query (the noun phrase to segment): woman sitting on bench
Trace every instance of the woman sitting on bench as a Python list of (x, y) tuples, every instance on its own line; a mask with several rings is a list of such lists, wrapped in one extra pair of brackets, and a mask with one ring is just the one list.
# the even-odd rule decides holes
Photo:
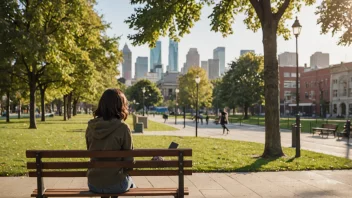
[[(91, 151), (100, 150), (133, 150), (133, 144), (131, 132), (127, 124), (124, 123), (128, 115), (128, 103), (124, 93), (117, 89), (108, 89), (103, 94), (100, 99), (98, 107), (94, 114), (94, 119), (90, 120), (86, 131), (86, 139), (87, 149)], [(132, 179), (126, 172), (126, 170), (115, 168), (106, 168), (102, 169), (98, 168), (90, 168), (87, 173), (89, 190), (95, 193), (122, 193), (127, 191), (134, 186)], [(118, 158), (96, 159), (92, 158), (91, 160), (112, 161), (133, 161), (133, 158)]]

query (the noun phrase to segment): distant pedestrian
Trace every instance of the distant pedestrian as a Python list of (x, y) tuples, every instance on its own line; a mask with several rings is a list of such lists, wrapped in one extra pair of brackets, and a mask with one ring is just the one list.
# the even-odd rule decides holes
[(203, 115), (199, 114), (199, 118), (201, 121), (202, 126), (203, 124)]
[(165, 123), (168, 118), (168, 116), (165, 112), (163, 115), (164, 123)]
[(220, 122), (221, 125), (223, 129), (223, 134), (225, 134), (225, 129), (227, 130), (227, 134), (229, 133), (229, 129), (227, 128), (225, 124), (228, 124), (228, 115), (226, 111), (221, 111)]
[(207, 113), (205, 119), (206, 119), (206, 123), (208, 126), (209, 118), (209, 117)]

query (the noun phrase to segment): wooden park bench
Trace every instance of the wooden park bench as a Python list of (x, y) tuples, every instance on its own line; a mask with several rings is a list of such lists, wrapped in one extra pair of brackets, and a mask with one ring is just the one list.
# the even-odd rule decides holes
[(319, 132), (319, 136), (320, 134), (323, 138), (323, 136), (326, 135), (328, 139), (329, 134), (333, 134), (334, 136), (335, 137), (336, 137), (336, 133), (338, 126), (339, 125), (333, 124), (322, 124), (322, 127), (316, 127), (311, 129), (313, 129), (312, 132), (313, 130), (313, 135), (317, 132)]
[[(26, 153), (27, 158), (36, 158), (27, 164), (27, 169), (36, 169), (29, 171), (29, 177), (37, 177), (37, 187), (30, 196), (33, 197), (42, 198), (53, 197), (96, 197), (119, 196), (172, 196), (182, 198), (186, 195), (190, 195), (187, 187), (184, 187), (184, 175), (192, 175), (192, 160), (185, 160), (184, 156), (192, 156), (192, 149), (137, 149), (129, 151), (97, 151), (75, 150), (27, 150)], [(128, 192), (117, 194), (98, 194), (89, 191), (88, 187), (79, 189), (75, 188), (57, 189), (45, 188), (43, 178), (46, 177), (86, 177), (88, 168), (121, 168), (121, 167), (131, 169), (127, 173), (131, 176), (178, 176), (178, 187), (174, 188), (137, 188), (131, 188)], [(118, 157), (147, 157), (147, 160), (124, 161), (88, 161), (77, 160), (73, 162), (71, 158), (116, 158)], [(165, 156), (169, 160), (159, 161), (151, 161), (152, 156)], [(59, 158), (65, 158), (59, 160)]]
[[(346, 126), (344, 126), (344, 130), (343, 130), (339, 132), (337, 132), (338, 139), (339, 141), (340, 137), (345, 137), (349, 138), (346, 130)], [(352, 125), (350, 128), (350, 134), (352, 131)]]

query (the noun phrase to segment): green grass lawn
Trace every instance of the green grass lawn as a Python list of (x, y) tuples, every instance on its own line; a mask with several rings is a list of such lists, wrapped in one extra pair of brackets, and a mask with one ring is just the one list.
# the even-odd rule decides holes
[[(352, 161), (347, 159), (308, 151), (302, 151), (302, 157), (298, 159), (294, 159), (295, 150), (291, 148), (283, 148), (286, 156), (276, 159), (264, 159), (254, 157), (259, 155), (263, 152), (264, 144), (219, 139), (187, 137), (157, 136), (133, 135), (135, 148), (167, 148), (171, 141), (178, 142), (181, 148), (193, 148), (193, 170), (199, 172), (236, 171), (272, 171), (295, 170), (314, 170), (337, 169), (352, 169)], [(45, 123), (38, 122), (38, 130), (32, 130), (28, 129), (28, 120), (14, 120), (13, 123), (5, 123), (2, 119), (0, 122), (0, 176), (5, 176), (26, 175), (26, 166), (25, 149), (58, 149), (62, 150), (71, 149), (86, 149), (84, 133), (88, 120), (87, 116), (76, 116), (72, 120), (64, 122), (57, 118), (51, 118)]]

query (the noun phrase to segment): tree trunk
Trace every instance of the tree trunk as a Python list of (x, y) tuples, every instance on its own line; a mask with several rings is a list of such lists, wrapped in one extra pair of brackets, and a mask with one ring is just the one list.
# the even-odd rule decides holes
[(30, 75), (29, 81), (30, 97), (30, 105), (29, 109), (30, 113), (30, 124), (29, 128), (32, 129), (36, 129), (36, 119), (35, 115), (36, 107), (36, 97), (35, 99), (36, 91), (36, 81), (35, 76), (32, 71), (29, 75)]
[(246, 104), (244, 107), (244, 119), (248, 119), (248, 108), (249, 108)]
[(41, 121), (45, 121), (45, 92), (46, 88), (44, 87), (38, 87), (40, 88), (41, 102)]
[(72, 115), (71, 117), (72, 113), (71, 115), (72, 109), (72, 92), (68, 94), (67, 103), (67, 118), (70, 119), (71, 119)]
[(68, 120), (67, 119), (67, 95), (64, 95), (63, 100), (64, 110), (63, 114), (64, 112), (64, 121)]
[(76, 116), (77, 114), (77, 107), (78, 99), (74, 99), (73, 102), (73, 116)]
[(59, 116), (62, 116), (62, 104), (61, 100), (58, 100), (57, 103), (57, 109)]
[(21, 117), (21, 101), (19, 98), (18, 103), (19, 103), (18, 106), (18, 119), (22, 118)]
[(273, 18), (269, 18), (262, 26), (263, 35), (264, 57), (264, 68), (265, 110), (265, 148), (262, 157), (279, 157), (284, 155), (281, 145), (280, 127), (279, 125), (280, 117), (279, 106), (280, 108), (279, 91), (279, 70), (277, 58), (277, 23)]
[(6, 98), (6, 122), (10, 122), (10, 93), (8, 90), (6, 93), (7, 100)]

